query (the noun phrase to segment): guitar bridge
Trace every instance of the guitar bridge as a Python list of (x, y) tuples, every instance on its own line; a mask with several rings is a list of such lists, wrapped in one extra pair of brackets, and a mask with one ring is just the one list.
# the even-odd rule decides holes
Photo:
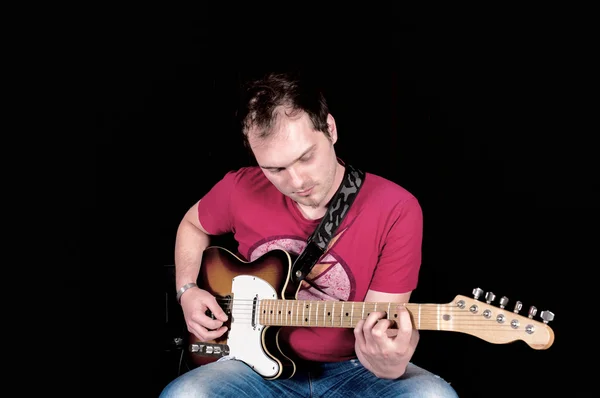
[(258, 295), (254, 295), (256, 296), (253, 298), (252, 310), (251, 319), (251, 323), (253, 330), (256, 330), (256, 313), (258, 301)]

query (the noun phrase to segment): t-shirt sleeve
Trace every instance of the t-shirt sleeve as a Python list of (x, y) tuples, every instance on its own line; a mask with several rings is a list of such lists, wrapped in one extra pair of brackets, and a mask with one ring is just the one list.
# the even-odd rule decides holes
[(419, 271), (422, 259), (423, 217), (422, 210), (419, 203), (415, 197), (411, 197), (394, 208), (393, 216), (390, 220), (391, 227), (384, 242), (370, 287), (371, 290), (389, 293), (403, 293), (414, 290), (417, 285)]
[(217, 182), (201, 200), (198, 205), (198, 218), (201, 224), (208, 233), (214, 235), (219, 235), (231, 232), (234, 230), (233, 216), (232, 211), (233, 207), (231, 202), (234, 197), (238, 172), (230, 171), (221, 180)]

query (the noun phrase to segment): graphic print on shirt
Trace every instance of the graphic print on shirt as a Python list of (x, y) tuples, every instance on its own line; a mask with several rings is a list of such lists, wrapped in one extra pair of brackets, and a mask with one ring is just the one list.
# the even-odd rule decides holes
[[(348, 268), (343, 260), (330, 250), (346, 229), (344, 229), (335, 235), (331, 240), (327, 248), (327, 252), (315, 266), (303, 281), (298, 293), (297, 298), (301, 300), (328, 299), (348, 301), (354, 292), (355, 285), (353, 276), (348, 272)], [(299, 255), (306, 245), (306, 241), (297, 237), (283, 236), (271, 237), (256, 245), (250, 250), (249, 257), (251, 262), (268, 252), (277, 249), (282, 249), (295, 255)]]

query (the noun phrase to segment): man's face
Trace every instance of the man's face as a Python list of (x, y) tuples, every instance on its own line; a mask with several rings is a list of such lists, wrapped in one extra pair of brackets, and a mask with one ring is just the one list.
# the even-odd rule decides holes
[(265, 175), (280, 192), (302, 205), (316, 208), (320, 206), (325, 206), (324, 199), (330, 200), (329, 194), (334, 190), (333, 184), (338, 163), (333, 146), (337, 139), (337, 133), (333, 117), (329, 114), (328, 121), (330, 128), (331, 141), (323, 132), (315, 131), (308, 115), (302, 112), (292, 117), (286, 116), (282, 111), (274, 129), (274, 134), (265, 140), (256, 139), (251, 129), (248, 139), (252, 150), (258, 163)]

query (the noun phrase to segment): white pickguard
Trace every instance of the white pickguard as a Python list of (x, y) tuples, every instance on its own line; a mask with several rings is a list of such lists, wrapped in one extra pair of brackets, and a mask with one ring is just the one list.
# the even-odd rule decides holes
[(262, 342), (262, 333), (264, 326), (257, 323), (253, 326), (251, 314), (257, 322), (259, 317), (252, 312), (252, 303), (254, 298), (263, 299), (278, 299), (277, 294), (273, 287), (263, 279), (249, 275), (241, 275), (235, 277), (232, 282), (232, 289), (233, 297), (231, 329), (228, 334), (229, 355), (250, 365), (258, 373), (267, 378), (275, 376), (280, 372), (281, 365), (278, 361), (274, 360), (265, 353)]

